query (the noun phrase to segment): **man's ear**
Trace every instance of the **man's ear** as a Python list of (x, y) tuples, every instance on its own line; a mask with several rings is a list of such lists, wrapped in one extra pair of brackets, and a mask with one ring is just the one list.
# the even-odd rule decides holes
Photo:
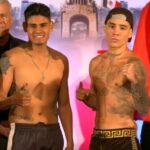
[(24, 32), (27, 32), (27, 23), (25, 22), (23, 22), (23, 26)]
[(105, 34), (106, 32), (106, 25), (105, 24), (103, 29)]
[(133, 38), (132, 37), (133, 30), (131, 29), (129, 33), (129, 38)]
[(9, 20), (10, 18), (10, 25), (12, 25), (13, 21), (13, 16), (11, 14)]
[(55, 22), (51, 21), (50, 24), (51, 29), (55, 28), (54, 27), (54, 23)]

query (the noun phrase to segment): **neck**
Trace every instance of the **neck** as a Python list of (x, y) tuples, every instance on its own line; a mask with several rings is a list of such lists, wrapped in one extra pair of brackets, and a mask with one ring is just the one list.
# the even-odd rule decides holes
[(127, 52), (128, 51), (130, 50), (126, 47), (122, 47), (124, 48), (111, 48), (107, 51), (109, 52), (107, 53), (118, 56), (123, 54)]
[(10, 37), (9, 33), (5, 33), (4, 35), (0, 36), (0, 46), (4, 46), (8, 41), (9, 39), (9, 35)]
[(48, 56), (49, 54), (47, 45), (43, 44), (44, 45), (37, 45), (29, 43), (29, 47), (31, 48), (28, 48), (32, 51), (32, 55), (37, 56)]

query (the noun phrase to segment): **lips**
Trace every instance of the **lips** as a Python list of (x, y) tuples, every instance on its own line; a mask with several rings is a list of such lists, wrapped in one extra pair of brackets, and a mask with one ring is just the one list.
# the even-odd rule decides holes
[(33, 34), (33, 37), (36, 38), (43, 38), (44, 36), (44, 34)]
[(4, 28), (6, 25), (4, 23), (0, 23), (0, 28)]
[(119, 40), (115, 38), (112, 38), (111, 41), (114, 42), (118, 42)]

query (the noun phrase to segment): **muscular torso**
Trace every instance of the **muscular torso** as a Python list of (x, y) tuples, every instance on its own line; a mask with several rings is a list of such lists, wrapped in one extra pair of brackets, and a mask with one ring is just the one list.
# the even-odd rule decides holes
[(120, 56), (115, 56), (106, 53), (102, 56), (98, 57), (97, 58), (91, 67), (91, 72), (93, 72), (91, 77), (93, 82), (94, 88), (96, 92), (96, 98), (97, 104), (96, 113), (95, 128), (102, 129), (120, 128), (131, 127), (135, 127), (134, 121), (133, 120), (133, 116), (134, 106), (132, 94), (130, 90), (130, 84), (125, 77), (122, 72), (122, 68), (126, 63), (127, 65), (128, 61), (132, 56), (126, 56), (128, 57), (123, 56), (119, 57)]
[[(15, 84), (16, 90), (20, 88), (24, 85), (28, 85), (25, 87), (31, 96), (31, 102), (29, 106), (22, 106), (14, 105), (11, 107), (10, 116), (9, 118), (10, 122), (23, 123), (35, 123), (39, 122), (50, 123), (56, 123), (58, 120), (57, 103), (58, 93), (62, 77), (63, 77), (64, 65), (62, 60), (57, 58), (52, 57), (50, 54), (49, 58), (41, 58), (41, 60), (37, 61), (38, 60), (33, 57), (32, 57), (25, 52), (25, 50), (22, 50), (18, 56), (19, 56), (16, 62), (16, 58), (14, 63), (14, 65), (15, 63), (13, 84)], [(21, 61), (24, 60), (26, 61)], [(43, 76), (44, 78), (41, 77)]]

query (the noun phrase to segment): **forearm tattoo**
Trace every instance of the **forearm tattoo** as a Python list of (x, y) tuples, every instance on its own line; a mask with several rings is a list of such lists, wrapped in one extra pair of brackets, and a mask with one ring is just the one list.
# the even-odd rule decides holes
[(148, 109), (148, 108), (150, 105), (150, 97), (149, 99), (148, 94), (146, 88), (146, 87), (143, 81), (141, 80), (142, 81), (137, 81), (139, 82), (135, 84), (131, 84), (132, 95), (133, 95), (135, 107), (139, 113), (142, 113), (140, 114), (145, 115), (147, 113)]
[(143, 115), (147, 113), (148, 109), (148, 108), (150, 105), (150, 98), (148, 97), (148, 93), (146, 87), (146, 73), (144, 68), (141, 62), (135, 58), (129, 61), (135, 63), (136, 61), (135, 70), (136, 74), (136, 78), (137, 82), (136, 83), (132, 83), (131, 81), (131, 89), (134, 100), (135, 107), (137, 110), (138, 111)]
[(10, 62), (10, 57), (6, 56), (3, 56), (0, 60), (0, 74), (3, 75), (1, 74), (6, 74), (7, 70), (12, 66)]

